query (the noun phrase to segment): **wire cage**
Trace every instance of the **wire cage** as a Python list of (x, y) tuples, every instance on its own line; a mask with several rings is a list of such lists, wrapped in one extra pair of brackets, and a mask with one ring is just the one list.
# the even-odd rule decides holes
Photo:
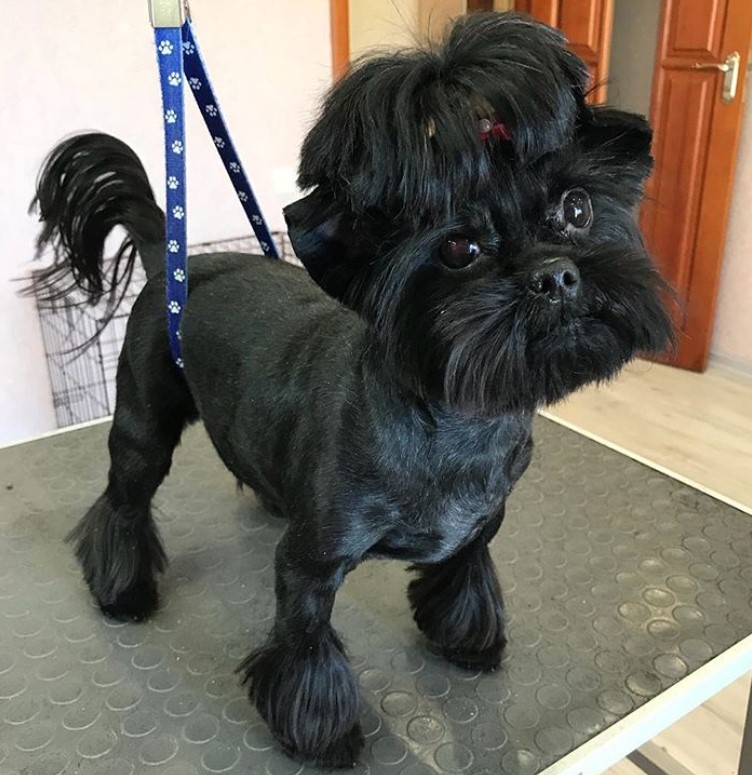
[[(42, 333), (57, 424), (59, 428), (97, 419), (112, 414), (115, 404), (115, 379), (119, 354), (123, 343), (128, 318), (133, 304), (145, 282), (145, 276), (141, 264), (137, 261), (130, 284), (115, 315), (105, 327), (101, 326), (105, 311), (105, 301), (95, 305), (88, 304), (83, 295), (68, 299), (66, 304), (45, 302), (35, 297)], [(198, 244), (189, 247), (188, 255), (225, 252), (261, 253), (257, 239), (251, 235), (237, 238)], [(298, 263), (286, 232), (272, 232), (282, 260)], [(98, 337), (94, 335), (102, 328)]]

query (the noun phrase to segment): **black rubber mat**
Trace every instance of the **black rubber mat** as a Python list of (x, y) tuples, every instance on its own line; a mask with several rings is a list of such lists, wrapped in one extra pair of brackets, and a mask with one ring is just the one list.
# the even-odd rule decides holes
[[(506, 521), (492, 548), (508, 606), (510, 643), (502, 671), (476, 676), (451, 667), (425, 650), (407, 607), (405, 566), (389, 562), (368, 562), (351, 574), (338, 595), (334, 618), (363, 689), (366, 748), (355, 773), (495, 775), (539, 771), (752, 632), (752, 518), (554, 423), (538, 420), (536, 458), (511, 499)], [(277, 775), (312, 772), (278, 753), (232, 673), (240, 658), (263, 641), (273, 616), (271, 555), (285, 524), (263, 512), (250, 493), (239, 493), (200, 428), (190, 431), (157, 498), (157, 514), (171, 562), (162, 584), (163, 608), (151, 622), (135, 625), (107, 623), (94, 609), (68, 547), (61, 540), (103, 488), (107, 467), (105, 424), (0, 451), (0, 774), (5, 775), (92, 775), (242, 773)]]

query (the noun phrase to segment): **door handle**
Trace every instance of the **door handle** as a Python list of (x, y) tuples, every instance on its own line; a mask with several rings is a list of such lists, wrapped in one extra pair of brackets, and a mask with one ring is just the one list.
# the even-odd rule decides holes
[(700, 70), (715, 70), (724, 73), (722, 100), (725, 104), (731, 103), (735, 99), (738, 89), (741, 55), (735, 51), (728, 56), (725, 61), (721, 63), (715, 62), (697, 62), (693, 65), (693, 69)]

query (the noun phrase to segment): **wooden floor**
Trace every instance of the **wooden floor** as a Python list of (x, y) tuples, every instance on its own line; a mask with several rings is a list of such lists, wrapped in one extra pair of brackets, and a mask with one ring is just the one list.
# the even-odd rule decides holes
[[(584, 390), (548, 412), (552, 417), (724, 497), (752, 514), (752, 378), (715, 368), (702, 375), (639, 361), (627, 369), (617, 381), (606, 386)], [(742, 732), (751, 677), (746, 675), (652, 741), (694, 775), (736, 775)], [(610, 775), (642, 775), (642, 770), (626, 759), (608, 771)]]

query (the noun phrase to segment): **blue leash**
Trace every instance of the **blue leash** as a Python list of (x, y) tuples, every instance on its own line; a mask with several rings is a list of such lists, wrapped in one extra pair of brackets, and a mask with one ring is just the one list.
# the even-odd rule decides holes
[(191, 24), (185, 0), (150, 0), (151, 21), (154, 28), (163, 105), (166, 170), (166, 296), (168, 331), (171, 353), (176, 364), (182, 368), (180, 324), (188, 293), (186, 178), (186, 155), (184, 83), (187, 79), (207, 127), (263, 252), (267, 256), (279, 258), (279, 254), (231, 138), (207, 73)]

